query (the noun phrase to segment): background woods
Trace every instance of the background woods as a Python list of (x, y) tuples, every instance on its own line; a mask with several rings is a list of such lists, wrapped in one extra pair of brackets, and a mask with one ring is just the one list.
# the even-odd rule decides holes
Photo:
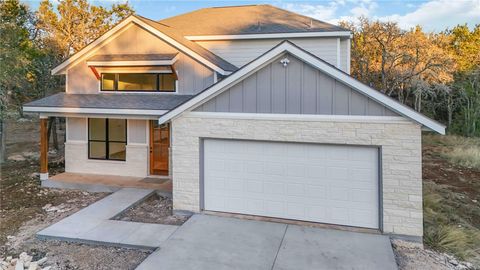
[[(350, 29), (353, 34), (351, 51), (352, 75), (367, 84), (411, 107), (448, 125), (448, 132), (469, 136), (480, 136), (480, 25), (472, 26), (462, 25), (437, 33), (426, 33), (419, 26), (408, 30), (402, 29), (394, 22), (371, 21), (365, 18), (360, 18), (359, 23), (341, 22), (342, 26)], [(89, 43), (133, 12), (132, 8), (127, 4), (113, 4), (109, 7), (91, 5), (87, 0), (60, 0), (53, 3), (47, 0), (42, 1), (37, 11), (32, 11), (27, 5), (16, 0), (8, 0), (0, 2), (0, 97), (0, 121), (10, 114), (22, 117), (22, 104), (30, 100), (45, 96), (63, 90), (64, 80), (61, 76), (50, 76), (50, 69)]]
[[(34, 13), (27, 5), (16, 0), (8, 0), (0, 2), (0, 116), (1, 127), (3, 127), (5, 118), (13, 113), (23, 118), (22, 104), (26, 102), (64, 90), (64, 78), (49, 74), (52, 68), (86, 45), (133, 12), (128, 4), (114, 4), (109, 8), (91, 5), (87, 0), (60, 0), (55, 6), (48, 0), (42, 1), (38, 10)], [(51, 118), (49, 124), (49, 133), (56, 139), (56, 119)], [(0, 159), (4, 158), (4, 143), (2, 143)], [(5, 132), (2, 132), (2, 142), (4, 141)], [(54, 139), (54, 147), (59, 148), (56, 144)]]
[(371, 21), (365, 18), (360, 18), (358, 24), (343, 21), (342, 25), (353, 32), (351, 55), (352, 75), (367, 84), (411, 107), (447, 125), (449, 133), (456, 133), (467, 136), (480, 136), (480, 25), (470, 28), (466, 25), (460, 25), (439, 33), (425, 33), (419, 26), (409, 30), (402, 30), (395, 22), (387, 22)]

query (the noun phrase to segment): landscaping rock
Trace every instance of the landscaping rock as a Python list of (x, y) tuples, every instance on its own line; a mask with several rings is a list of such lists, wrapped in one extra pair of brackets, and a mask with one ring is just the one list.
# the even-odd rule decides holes
[(20, 260), (18, 260), (15, 266), (15, 270), (24, 270), (24, 263)]
[(26, 159), (25, 157), (19, 154), (17, 154), (15, 155), (10, 156), (9, 155), (8, 160), (13, 161), (25, 161)]

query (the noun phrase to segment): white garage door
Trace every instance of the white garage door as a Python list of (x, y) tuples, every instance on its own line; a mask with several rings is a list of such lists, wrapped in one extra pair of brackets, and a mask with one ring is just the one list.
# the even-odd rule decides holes
[(378, 149), (373, 147), (346, 146), (310, 144), (208, 139), (204, 141), (204, 209), (208, 210), (327, 223), (370, 228), (378, 228), (379, 218)]

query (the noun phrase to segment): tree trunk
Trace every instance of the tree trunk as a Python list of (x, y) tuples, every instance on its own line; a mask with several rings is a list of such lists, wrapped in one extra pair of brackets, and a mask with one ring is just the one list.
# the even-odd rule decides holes
[[(52, 126), (53, 120), (52, 122), (53, 117), (49, 117), (48, 119), (47, 134), (47, 141), (49, 144), (51, 134)], [(49, 148), (50, 147), (47, 147), (47, 152)]]

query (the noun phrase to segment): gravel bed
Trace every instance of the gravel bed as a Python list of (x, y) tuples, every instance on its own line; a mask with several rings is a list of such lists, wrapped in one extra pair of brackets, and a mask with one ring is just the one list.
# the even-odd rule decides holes
[(182, 215), (174, 215), (172, 211), (172, 201), (170, 198), (154, 194), (141, 203), (129, 209), (114, 219), (119, 220), (136, 222), (151, 223), (173, 225), (182, 225), (189, 217)]

